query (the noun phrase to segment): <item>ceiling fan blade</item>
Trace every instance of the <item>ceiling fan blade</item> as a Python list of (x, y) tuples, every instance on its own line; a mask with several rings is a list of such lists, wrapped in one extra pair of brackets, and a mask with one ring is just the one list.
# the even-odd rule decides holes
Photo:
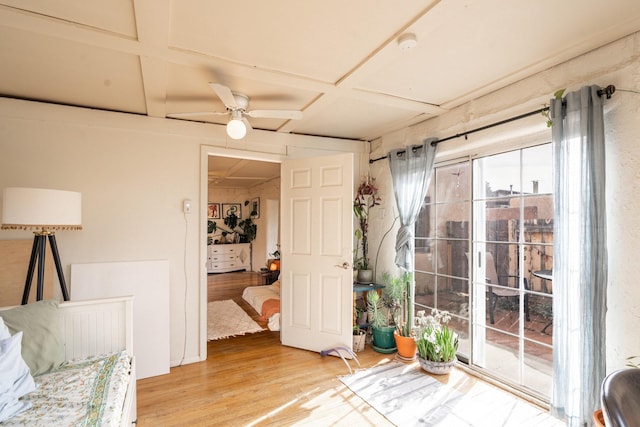
[(303, 118), (303, 112), (296, 110), (252, 110), (245, 113), (247, 115), (254, 118), (265, 118), (288, 119), (297, 120)]
[(222, 101), (227, 108), (234, 109), (238, 108), (236, 100), (231, 90), (226, 86), (219, 84), (210, 82), (209, 84), (211, 88), (215, 91), (218, 96)]
[(226, 112), (185, 112), (183, 113), (173, 113), (167, 114), (167, 117), (174, 117), (178, 118), (183, 117), (195, 117), (200, 116), (221, 115), (227, 115), (230, 113)]

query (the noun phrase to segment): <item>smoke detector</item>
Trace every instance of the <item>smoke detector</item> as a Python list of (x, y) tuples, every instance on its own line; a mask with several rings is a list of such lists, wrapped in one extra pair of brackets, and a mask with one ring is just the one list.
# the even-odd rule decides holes
[(400, 50), (404, 51), (409, 50), (413, 48), (417, 45), (417, 39), (415, 34), (411, 33), (406, 33), (398, 37), (397, 42), (400, 49)]

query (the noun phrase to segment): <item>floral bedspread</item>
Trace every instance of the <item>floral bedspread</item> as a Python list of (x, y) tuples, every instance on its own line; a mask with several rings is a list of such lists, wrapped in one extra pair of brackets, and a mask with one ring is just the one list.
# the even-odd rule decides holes
[(22, 398), (32, 402), (34, 407), (0, 424), (2, 426), (119, 426), (124, 400), (128, 384), (131, 379), (131, 358), (125, 351), (116, 354), (66, 363), (56, 371), (35, 377), (37, 389)]

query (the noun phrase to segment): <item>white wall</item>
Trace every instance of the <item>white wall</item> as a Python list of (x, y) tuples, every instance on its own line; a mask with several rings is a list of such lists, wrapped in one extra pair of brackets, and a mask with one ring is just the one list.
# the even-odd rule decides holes
[[(275, 245), (279, 241), (273, 239), (274, 233), (277, 238), (279, 220), (277, 207), (279, 206), (280, 194), (280, 178), (276, 178), (250, 188), (250, 190), (255, 197), (260, 197), (260, 217), (255, 220), (259, 231), (255, 241), (253, 256), (253, 270), (257, 271), (266, 266), (266, 261), (268, 257), (268, 253), (275, 251)], [(275, 213), (272, 206), (270, 210), (269, 201), (277, 201)]]
[[(640, 190), (640, 65), (640, 33), (632, 35), (483, 97), (453, 109), (446, 114), (406, 129), (386, 135), (372, 143), (371, 159), (383, 156), (391, 149), (417, 143), (428, 136), (443, 138), (537, 109), (548, 103), (554, 92), (562, 87), (571, 92), (585, 85), (597, 84), (603, 87), (613, 83), (618, 91), (605, 103), (605, 127), (607, 146), (607, 198), (609, 271), (607, 329), (607, 371), (624, 368), (626, 357), (640, 355), (640, 340), (637, 335), (640, 328), (640, 287), (637, 282), (640, 275), (640, 263), (635, 257), (640, 251), (640, 200), (636, 196)], [(537, 115), (532, 117), (463, 138), (443, 142), (438, 148), (437, 161), (476, 154), (488, 150), (512, 149), (532, 141), (550, 141), (551, 135), (542, 116)], [(382, 234), (392, 222), (395, 205), (391, 184), (388, 162), (384, 160), (371, 165), (371, 175), (376, 178), (384, 203), (373, 217), (370, 227), (370, 251), (377, 249)], [(393, 263), (395, 231), (383, 241), (383, 249), (378, 268), (379, 272), (395, 270)]]
[(266, 252), (264, 256), (265, 265), (266, 267), (266, 261), (274, 257), (274, 253), (280, 249), (280, 198), (274, 195), (273, 198), (265, 198), (265, 200), (261, 201), (262, 206), (262, 210), (265, 214), (264, 223), (267, 230), (265, 237), (265, 244)]
[[(170, 273), (171, 365), (201, 360), (206, 353), (203, 309), (206, 305), (206, 213), (207, 187), (206, 154), (241, 153), (259, 157), (260, 153), (286, 158), (285, 154), (298, 157), (318, 153), (327, 154), (333, 151), (354, 151), (357, 159), (364, 151), (365, 143), (255, 131), (242, 141), (227, 141), (223, 126), (194, 123), (0, 98), (0, 187), (23, 186), (74, 190), (82, 193), (83, 220), (84, 230), (79, 232), (58, 232), (57, 237), (65, 277), (69, 280), (70, 264), (75, 263), (169, 259)], [(0, 239), (33, 239), (29, 232), (1, 231)], [(182, 200), (192, 199), (192, 214), (182, 214)]]

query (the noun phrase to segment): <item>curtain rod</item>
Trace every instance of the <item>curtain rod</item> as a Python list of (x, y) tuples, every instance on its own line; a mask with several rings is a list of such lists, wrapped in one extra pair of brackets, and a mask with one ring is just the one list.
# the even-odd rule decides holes
[[(542, 113), (549, 110), (549, 107), (545, 107), (540, 109), (526, 113), (500, 121), (496, 122), (477, 128), (440, 139), (436, 140), (431, 143), (434, 146), (442, 142), (461, 137), (467, 137), (467, 135), (488, 129), (494, 127), (518, 120), (534, 115)], [(615, 85), (609, 85), (603, 89), (598, 90), (597, 95), (601, 96), (605, 95), (609, 100), (615, 91)], [(387, 158), (386, 156), (368, 160), (370, 165), (371, 164)], [(403, 153), (406, 151), (402, 150), (398, 153)]]

